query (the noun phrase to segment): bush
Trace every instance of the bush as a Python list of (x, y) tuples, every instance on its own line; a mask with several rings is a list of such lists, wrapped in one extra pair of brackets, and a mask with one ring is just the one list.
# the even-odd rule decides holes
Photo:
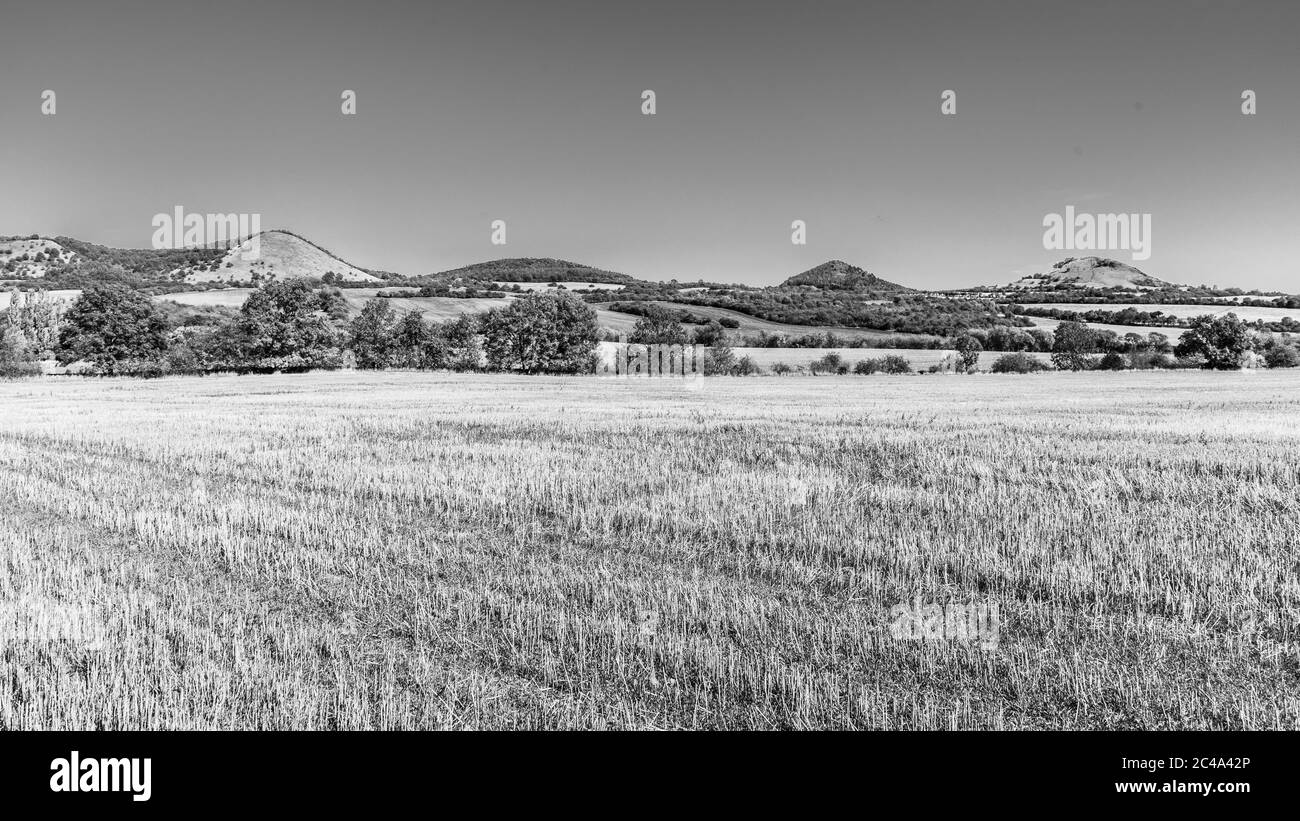
[(861, 360), (854, 368), (854, 373), (862, 375), (868, 375), (876, 373), (893, 374), (905, 374), (913, 372), (911, 364), (904, 356), (892, 354), (878, 358)]
[(750, 357), (747, 355), (741, 357), (736, 363), (732, 371), (734, 375), (743, 376), (755, 375), (761, 373), (761, 367)]
[(793, 372), (793, 368), (788, 364), (782, 361), (777, 361), (770, 367), (773, 374), (782, 375)]
[(1114, 351), (1110, 351), (1104, 355), (1095, 367), (1099, 370), (1106, 370), (1117, 371), (1126, 369), (1127, 363), (1122, 355)]
[(1037, 372), (1045, 370), (1047, 366), (1040, 360), (1026, 353), (1018, 352), (1003, 355), (994, 362), (991, 368), (993, 373), (1017, 373), (1021, 374)]
[(705, 349), (703, 360), (703, 372), (704, 376), (729, 375), (733, 373), (737, 363), (732, 349), (719, 340), (713, 345)]
[(810, 364), (810, 370), (815, 374), (823, 373), (840, 374), (846, 374), (848, 371), (848, 366), (844, 363), (841, 355), (835, 352), (831, 352)]
[(1300, 352), (1293, 346), (1283, 343), (1274, 342), (1267, 347), (1264, 355), (1265, 361), (1269, 368), (1287, 368), (1300, 366)]
[(904, 356), (894, 354), (885, 356), (879, 359), (879, 370), (884, 373), (889, 374), (905, 374), (913, 372), (910, 363)]

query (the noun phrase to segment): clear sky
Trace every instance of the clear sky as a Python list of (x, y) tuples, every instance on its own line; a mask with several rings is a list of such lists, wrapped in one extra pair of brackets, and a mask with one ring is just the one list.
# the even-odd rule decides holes
[[(1300, 291), (1300, 2), (1011, 2), (781, 2), (502, 0), (427, 2), (11, 0), (0, 17), (0, 234), (64, 234), (119, 247), (148, 247), (153, 214), (172, 211), (261, 213), (263, 228), (288, 227), (359, 265), (417, 275), (502, 256), (555, 256), (653, 279), (707, 279), (769, 285), (830, 258), (841, 258), (898, 282), (924, 288), (1006, 282), (1071, 254), (1043, 249), (1043, 215), (1064, 210), (1152, 214), (1151, 257), (1137, 266), (1168, 281)], [(491, 246), (489, 223), (507, 220), (508, 246)], [(790, 245), (790, 222), (807, 221), (808, 245)], [(342, 90), (357, 91), (357, 115), (340, 114)], [(642, 90), (657, 91), (657, 114), (641, 115)], [(1258, 114), (1241, 114), (1241, 92), (1257, 91)], [(957, 92), (955, 116), (939, 113), (944, 89)], [(44, 89), (57, 92), (57, 114), (40, 114)]]

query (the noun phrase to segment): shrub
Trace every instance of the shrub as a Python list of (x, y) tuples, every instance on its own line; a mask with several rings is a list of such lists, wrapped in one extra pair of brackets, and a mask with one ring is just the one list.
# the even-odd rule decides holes
[(1041, 371), (1046, 369), (1046, 364), (1034, 357), (1022, 352), (1004, 354), (996, 360), (991, 367), (993, 373), (1017, 373), (1021, 374)]
[(1114, 351), (1110, 351), (1104, 355), (1095, 367), (1099, 370), (1106, 370), (1117, 371), (1126, 369), (1127, 363), (1122, 355)]
[(1291, 345), (1279, 342), (1274, 342), (1266, 348), (1264, 353), (1265, 361), (1269, 368), (1287, 368), (1300, 366), (1300, 351)]
[(863, 359), (856, 363), (854, 367), (854, 373), (860, 375), (870, 375), (876, 373), (879, 369), (879, 364), (877, 360), (873, 359)]
[(793, 368), (788, 364), (782, 361), (777, 361), (771, 367), (772, 374), (783, 375), (792, 372)]
[(891, 354), (880, 358), (878, 361), (880, 371), (887, 374), (905, 374), (913, 372), (910, 362), (905, 357), (895, 354)]
[(848, 372), (848, 366), (844, 363), (841, 355), (835, 351), (827, 354), (810, 364), (810, 370), (815, 374), (823, 373), (840, 374), (844, 374)]
[(734, 352), (719, 339), (715, 344), (705, 349), (703, 361), (703, 372), (705, 376), (722, 375), (729, 375), (733, 373), (736, 363)]

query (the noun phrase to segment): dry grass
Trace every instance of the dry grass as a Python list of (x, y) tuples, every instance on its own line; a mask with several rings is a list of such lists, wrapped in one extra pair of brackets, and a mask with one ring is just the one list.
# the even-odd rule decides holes
[[(850, 728), (1297, 728), (1300, 724), (1298, 644), (1300, 511), (1300, 373), (1141, 373), (958, 378), (709, 379), (698, 393), (650, 382), (402, 373), (0, 383), (0, 568), (0, 727), (7, 728)], [(888, 630), (892, 605), (915, 600), (999, 605), (998, 645), (897, 639)]]

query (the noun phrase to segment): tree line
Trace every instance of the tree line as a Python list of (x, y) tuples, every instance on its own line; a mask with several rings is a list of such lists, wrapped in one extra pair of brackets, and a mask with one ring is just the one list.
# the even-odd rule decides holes
[(238, 311), (177, 312), (120, 283), (92, 284), (57, 318), (57, 334), (40, 342), (25, 326), (31, 324), (29, 306), (11, 307), (0, 322), (0, 376), (30, 373), (43, 354), (92, 374), (153, 376), (221, 372), (292, 372), (349, 367), (514, 371), (529, 373), (576, 373), (593, 371), (599, 333), (595, 311), (578, 297), (562, 292), (535, 292), (478, 316), (465, 314), (444, 322), (428, 322), (419, 310), (399, 314), (388, 300), (372, 299), (350, 320), (347, 300), (337, 288), (300, 278), (270, 283), (249, 295)]

